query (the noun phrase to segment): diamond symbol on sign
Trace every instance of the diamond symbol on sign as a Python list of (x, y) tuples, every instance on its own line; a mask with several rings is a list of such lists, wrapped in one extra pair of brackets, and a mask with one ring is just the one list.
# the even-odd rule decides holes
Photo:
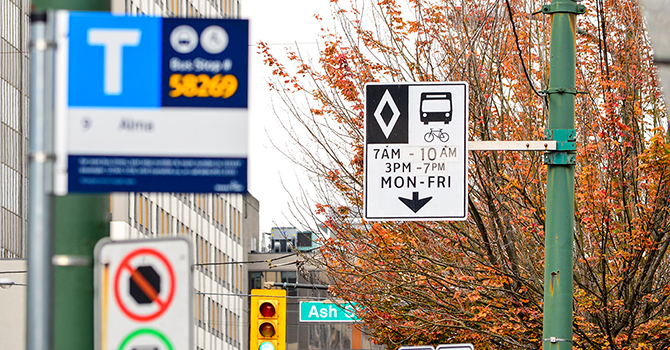
[[(400, 115), (400, 112), (393, 99), (389, 91), (386, 90), (381, 99), (374, 113), (375, 118), (387, 139), (390, 135)], [(387, 104), (392, 111), (392, 116), (388, 124), (384, 120), (382, 116), (382, 111)]]

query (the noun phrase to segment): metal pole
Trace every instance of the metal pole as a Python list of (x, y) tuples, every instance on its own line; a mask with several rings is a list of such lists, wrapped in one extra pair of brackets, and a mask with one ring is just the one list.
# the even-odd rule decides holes
[[(36, 191), (44, 196), (43, 200), (49, 203), (49, 216), (41, 220), (29, 211), (29, 228), (31, 224), (44, 225), (43, 230), (51, 229), (48, 235), (32, 237), (33, 243), (28, 246), (29, 268), (31, 255), (39, 255), (40, 261), (49, 274), (41, 281), (36, 282), (29, 277), (29, 284), (35, 283), (42, 287), (37, 295), (28, 298), (28, 310), (39, 309), (39, 329), (32, 329), (34, 320), (27, 323), (27, 338), (28, 350), (94, 349), (93, 320), (93, 247), (100, 238), (109, 236), (110, 206), (110, 195), (72, 195), (55, 197)], [(110, 0), (34, 0), (32, 3), (35, 10), (62, 9), (85, 11), (89, 10), (110, 11)], [(34, 128), (43, 133), (48, 141), (53, 138), (53, 129), (45, 131), (42, 124), (51, 125), (53, 119), (45, 118), (40, 122), (34, 122), (31, 116), (31, 148), (34, 153), (37, 148), (32, 148)], [(53, 99), (52, 80), (48, 78), (46, 82), (46, 102)], [(32, 104), (40, 92), (31, 90), (31, 114), (35, 109)], [(50, 113), (54, 107), (47, 102), (43, 107)], [(47, 184), (41, 184), (41, 188), (51, 189), (46, 173)], [(35, 180), (33, 171), (31, 165), (31, 181)], [(36, 190), (31, 182), (31, 194)], [(40, 69), (34, 61), (31, 66)], [(31, 89), (36, 85), (31, 80)], [(33, 205), (33, 197), (28, 201)], [(58, 266), (54, 270), (52, 263)], [(31, 56), (31, 60), (37, 56)]]
[(545, 234), (544, 312), (543, 327), (543, 349), (572, 349), (573, 295), (573, 242), (574, 220), (574, 169), (576, 161), (575, 152), (575, 89), (576, 50), (575, 46), (576, 16), (585, 12), (585, 7), (570, 0), (552, 0), (551, 5), (543, 5), (542, 12), (551, 15), (551, 49), (549, 87), (546, 91), (549, 97), (549, 113), (546, 134), (546, 139), (556, 141), (557, 145), (556, 151), (547, 152), (544, 159), (547, 166), (547, 184)]
[(50, 71), (47, 60), (47, 51), (49, 47), (46, 30), (46, 13), (32, 13), (31, 22), (30, 109), (30, 132), (29, 181), (27, 259), (28, 274), (27, 279), (27, 295), (26, 342), (28, 350), (47, 350), (51, 348), (53, 337), (52, 325), (53, 319), (53, 269), (50, 258), (53, 254), (52, 215), (52, 198), (47, 192), (47, 163), (51, 149), (47, 144), (47, 110), (49, 110), (47, 94), (52, 92), (47, 83), (47, 75)]

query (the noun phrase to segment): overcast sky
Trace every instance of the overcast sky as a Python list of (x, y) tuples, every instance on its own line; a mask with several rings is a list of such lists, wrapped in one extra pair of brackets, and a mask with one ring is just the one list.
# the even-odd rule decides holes
[(268, 89), (266, 81), (271, 71), (262, 65), (262, 56), (257, 54), (256, 44), (260, 41), (267, 42), (276, 55), (285, 52), (284, 48), (298, 42), (301, 52), (315, 56), (317, 47), (315, 43), (321, 26), (313, 15), (319, 13), (323, 18), (330, 18), (329, 0), (241, 0), (241, 18), (249, 20), (250, 30), (250, 84), (249, 107), (250, 114), (249, 129), (249, 192), (260, 201), (260, 232), (269, 232), (272, 226), (288, 226), (292, 222), (284, 217), (288, 215), (287, 204), (291, 198), (282, 186), (282, 182), (292, 191), (297, 191), (296, 172), (301, 171), (272, 147), (269, 137), (278, 144), (283, 144), (284, 130), (277, 126), (270, 102), (271, 95)]

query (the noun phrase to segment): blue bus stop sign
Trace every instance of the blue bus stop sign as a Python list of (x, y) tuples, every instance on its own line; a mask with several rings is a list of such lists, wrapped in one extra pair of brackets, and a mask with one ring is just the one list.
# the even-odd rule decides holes
[(55, 192), (60, 195), (69, 192), (194, 192), (245, 193), (247, 188), (248, 80), (248, 21), (228, 19), (196, 19), (122, 16), (103, 13), (58, 11), (56, 21), (56, 61), (55, 65), (56, 147), (57, 160)]

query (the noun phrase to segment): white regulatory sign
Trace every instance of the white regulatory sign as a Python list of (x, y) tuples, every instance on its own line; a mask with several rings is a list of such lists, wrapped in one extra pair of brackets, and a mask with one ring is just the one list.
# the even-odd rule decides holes
[(191, 349), (193, 338), (192, 308), (193, 292), (191, 251), (189, 241), (183, 238), (167, 238), (163, 239), (118, 241), (101, 240), (96, 247), (95, 281), (96, 309), (95, 327), (96, 331), (95, 349), (124, 350), (156, 350)]
[(366, 85), (365, 144), (365, 165), (364, 212), (366, 220), (391, 220), (420, 221), (437, 220), (450, 221), (465, 220), (467, 216), (467, 160), (468, 86), (466, 82), (442, 82), (438, 83), (414, 83), (396, 84), (370, 83)]

